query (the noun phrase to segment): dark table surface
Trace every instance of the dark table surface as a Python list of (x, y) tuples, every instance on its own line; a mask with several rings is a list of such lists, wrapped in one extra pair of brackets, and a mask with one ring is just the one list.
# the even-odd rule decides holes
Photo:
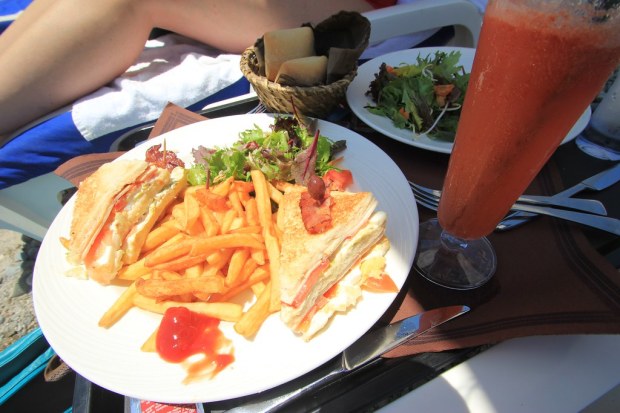
[[(382, 360), (330, 384), (316, 392), (304, 397), (285, 407), (282, 411), (308, 411), (317, 409), (328, 412), (367, 411), (375, 410), (432, 379), (448, 369), (486, 350), (489, 346), (471, 348), (435, 353), (427, 353), (396, 359)], [(405, 165), (415, 162), (426, 162), (435, 164), (440, 169), (447, 167), (448, 155), (422, 150), (385, 137), (375, 132), (359, 121), (344, 108), (330, 120), (348, 127), (374, 142), (394, 160), (407, 176)], [(612, 162), (599, 160), (582, 153), (573, 141), (561, 146), (550, 160), (559, 170), (564, 186), (568, 187), (613, 165)], [(125, 397), (100, 388), (77, 375), (75, 382), (73, 412), (96, 412), (123, 411), (125, 404)], [(595, 248), (616, 267), (620, 268), (620, 237), (595, 229), (583, 228), (583, 232)], [(603, 202), (611, 217), (620, 217), (620, 183), (598, 193), (586, 192), (577, 196), (594, 198)], [(245, 103), (203, 113), (206, 117), (216, 117), (247, 112), (256, 104), (254, 100)], [(281, 387), (288, 389), (299, 387), (328, 371), (337, 360), (335, 359), (311, 373)], [(247, 398), (204, 404), (205, 411), (224, 411), (246, 400), (252, 400), (253, 396)], [(127, 141), (131, 146), (135, 140), (145, 139), (151, 129), (147, 127)]]

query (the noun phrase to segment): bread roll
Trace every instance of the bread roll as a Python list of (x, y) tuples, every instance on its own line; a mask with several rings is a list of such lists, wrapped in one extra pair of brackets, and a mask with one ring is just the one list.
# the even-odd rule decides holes
[(264, 38), (265, 74), (269, 81), (274, 81), (282, 63), (288, 60), (315, 55), (314, 42), (314, 35), (311, 27), (300, 27), (298, 28), (278, 30), (265, 33)]
[(275, 79), (276, 83), (292, 86), (314, 86), (324, 84), (326, 76), (327, 64), (328, 60), (326, 56), (309, 56), (285, 61), (281, 64), (279, 72)]

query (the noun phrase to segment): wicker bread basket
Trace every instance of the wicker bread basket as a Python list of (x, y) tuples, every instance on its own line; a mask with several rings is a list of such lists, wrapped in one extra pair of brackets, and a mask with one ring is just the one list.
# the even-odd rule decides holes
[(270, 81), (265, 77), (259, 75), (258, 62), (254, 47), (250, 47), (243, 52), (240, 63), (241, 71), (254, 88), (260, 100), (272, 113), (293, 113), (291, 100), (294, 100), (296, 109), (305, 115), (321, 118), (328, 114), (333, 108), (344, 100), (347, 88), (357, 73), (356, 69), (349, 73), (344, 78), (327, 85), (305, 87), (283, 86), (277, 83)]

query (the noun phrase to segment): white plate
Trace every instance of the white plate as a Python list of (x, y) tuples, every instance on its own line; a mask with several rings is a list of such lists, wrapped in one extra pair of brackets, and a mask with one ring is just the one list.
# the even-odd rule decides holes
[[(467, 72), (471, 71), (475, 52), (474, 48), (450, 47), (429, 47), (422, 48), (410, 49), (389, 53), (367, 61), (359, 67), (357, 75), (348, 88), (346, 94), (347, 101), (351, 109), (359, 119), (378, 132), (403, 143), (420, 148), (442, 153), (450, 153), (454, 143), (432, 139), (424, 134), (414, 138), (411, 131), (394, 126), (389, 118), (373, 114), (367, 110), (366, 106), (375, 104), (370, 97), (366, 95), (370, 85), (383, 62), (393, 66), (397, 66), (404, 63), (409, 64), (415, 63), (418, 56), (425, 57), (439, 51), (443, 51), (447, 53), (454, 51), (461, 51), (460, 61)], [(588, 124), (592, 110), (588, 107), (567, 135), (562, 144), (574, 139)]]
[[(233, 340), (236, 361), (214, 378), (183, 385), (185, 371), (181, 365), (166, 363), (155, 354), (140, 352), (140, 346), (158, 325), (160, 317), (135, 308), (109, 330), (97, 327), (98, 320), (124, 289), (114, 286), (103, 287), (94, 281), (67, 277), (64, 272), (69, 269), (59, 237), (68, 235), (74, 201), (73, 197), (55, 219), (42, 243), (34, 271), (33, 300), (39, 324), (50, 344), (62, 359), (78, 373), (95, 384), (117, 393), (146, 400), (173, 403), (206, 402), (238, 397), (262, 391), (291, 380), (321, 365), (340, 353), (371, 327), (387, 309), (395, 298), (395, 294), (365, 294), (356, 307), (345, 315), (337, 315), (327, 330), (309, 342), (305, 342), (289, 331), (274, 313), (266, 322), (252, 342), (236, 335), (230, 323), (221, 323), (224, 334)], [(387, 271), (400, 289), (409, 273), (417, 244), (419, 219), (414, 198), (401, 171), (387, 155), (371, 142), (350, 130), (321, 120), (318, 124), (322, 134), (333, 139), (346, 139), (347, 146), (342, 167), (352, 170), (354, 177), (353, 191), (366, 190), (374, 192), (380, 208), (388, 214), (387, 234), (392, 244), (387, 256)], [(226, 146), (238, 138), (238, 132), (251, 128), (256, 124), (265, 129), (274, 122), (269, 114), (235, 116), (204, 121), (169, 132), (125, 154), (123, 158), (142, 159), (148, 147), (166, 140), (167, 149), (177, 151), (186, 162), (191, 148), (198, 146)]]

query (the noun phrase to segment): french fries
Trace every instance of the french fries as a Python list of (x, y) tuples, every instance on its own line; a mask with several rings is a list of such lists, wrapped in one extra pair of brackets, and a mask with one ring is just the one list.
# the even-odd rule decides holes
[(186, 277), (175, 279), (139, 279), (135, 282), (136, 290), (142, 295), (154, 298), (158, 298), (188, 294), (196, 291), (198, 292), (211, 294), (214, 293), (222, 293), (224, 290), (224, 278), (216, 276), (207, 276), (205, 277), (190, 278)]
[(134, 282), (123, 292), (109, 309), (104, 314), (99, 321), (99, 326), (106, 328), (111, 326), (121, 319), (123, 315), (129, 311), (133, 306), (133, 299), (137, 292), (135, 282)]
[[(245, 182), (228, 179), (211, 187), (188, 187), (147, 235), (139, 260), (124, 266), (117, 275), (118, 280), (133, 281), (98, 321), (101, 327), (110, 328), (133, 307), (162, 315), (168, 308), (182, 306), (199, 313), (233, 323), (236, 332), (246, 338), (254, 336), (269, 315), (279, 310), (280, 300), (277, 272), (279, 267), (280, 239), (271, 208), (272, 202), (278, 203), (283, 193), (267, 181), (261, 171), (251, 171), (252, 182)], [(142, 351), (155, 351), (156, 331), (143, 342)], [(247, 297), (254, 297), (252, 304), (248, 305)]]
[(156, 340), (158, 329), (156, 329), (147, 339), (143, 344), (141, 347), (141, 351), (146, 352), (155, 352), (157, 351), (156, 346)]
[(254, 336), (264, 321), (270, 313), (270, 298), (272, 290), (269, 285), (268, 285), (259, 296), (257, 300), (248, 311), (243, 314), (238, 322), (235, 323), (234, 328), (237, 333), (247, 338)]
[[(190, 248), (188, 251), (182, 250), (189, 253), (190, 256), (198, 256), (216, 251), (221, 249), (232, 248), (248, 247), (260, 249), (264, 249), (265, 247), (264, 241), (260, 235), (249, 233), (235, 233), (231, 234), (224, 234), (211, 237), (196, 237), (190, 240)], [(184, 247), (176, 247), (180, 249)]]
[(134, 305), (151, 312), (162, 314), (169, 308), (174, 307), (184, 307), (194, 312), (199, 313), (225, 321), (230, 321), (234, 322), (241, 319), (243, 312), (242, 305), (230, 302), (216, 303), (194, 302), (189, 303), (173, 301), (158, 301), (155, 299), (138, 294), (133, 297)]
[[(263, 233), (269, 261), (271, 277), (271, 291), (269, 303), (269, 310), (273, 312), (280, 310), (280, 284), (278, 275), (280, 248), (279, 243), (275, 235), (275, 226), (271, 210), (271, 199), (279, 201), (282, 194), (274, 187), (268, 183), (262, 172), (258, 170), (251, 170), (251, 175), (255, 190), (259, 221), (263, 228)], [(272, 193), (279, 193), (281, 196), (271, 196)]]
[(142, 251), (150, 251), (163, 244), (174, 236), (180, 233), (180, 228), (176, 226), (171, 223), (167, 224), (165, 223), (160, 226), (152, 230), (148, 235), (143, 246)]

